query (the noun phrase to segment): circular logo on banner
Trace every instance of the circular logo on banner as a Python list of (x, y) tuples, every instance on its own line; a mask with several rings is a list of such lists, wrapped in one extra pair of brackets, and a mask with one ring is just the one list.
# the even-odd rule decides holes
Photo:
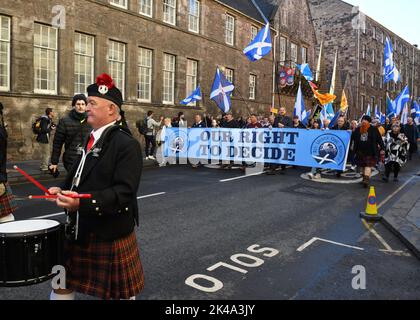
[(368, 203), (373, 206), (374, 205), (377, 203), (377, 200), (375, 196), (370, 196), (368, 199)]
[(343, 141), (337, 136), (333, 134), (324, 134), (316, 139), (312, 144), (311, 149), (311, 154), (314, 160), (318, 162), (319, 164), (324, 165), (335, 164), (333, 165), (339, 166), (343, 164), (345, 160), (346, 152), (346, 147)]
[(169, 150), (174, 153), (183, 153), (187, 151), (188, 143), (188, 136), (186, 131), (184, 130), (173, 130), (175, 131), (171, 131), (168, 138), (168, 142)]

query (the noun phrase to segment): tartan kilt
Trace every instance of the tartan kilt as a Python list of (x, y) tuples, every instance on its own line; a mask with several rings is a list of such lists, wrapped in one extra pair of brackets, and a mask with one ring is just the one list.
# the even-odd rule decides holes
[(370, 167), (372, 168), (376, 166), (378, 162), (378, 159), (374, 156), (366, 156), (359, 154), (357, 154), (356, 159), (356, 163), (358, 167), (366, 168), (367, 166), (368, 168)]
[(106, 300), (114, 299), (117, 300), (125, 299), (127, 300), (139, 294), (144, 287), (144, 276), (135, 233), (133, 231), (128, 237), (112, 241), (103, 241), (96, 238), (92, 233), (86, 243), (65, 242), (65, 250), (66, 288), (74, 291)]
[(4, 195), (0, 197), (0, 218), (6, 217), (7, 216), (11, 214), (17, 210), (17, 204), (12, 193), (12, 190), (9, 184), (7, 182), (5, 183), (6, 191)]

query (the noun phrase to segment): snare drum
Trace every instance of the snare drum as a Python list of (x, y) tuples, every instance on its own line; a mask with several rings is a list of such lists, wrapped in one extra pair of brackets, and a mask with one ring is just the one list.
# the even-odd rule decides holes
[(63, 257), (64, 233), (64, 228), (59, 222), (52, 220), (24, 220), (0, 224), (0, 286), (14, 287), (31, 285), (46, 281), (53, 277), (52, 268), (57, 265), (62, 265)]

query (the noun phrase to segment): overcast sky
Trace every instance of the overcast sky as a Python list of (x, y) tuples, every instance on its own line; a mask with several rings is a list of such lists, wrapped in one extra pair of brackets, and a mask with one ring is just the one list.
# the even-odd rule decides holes
[(353, 5), (359, 6), (361, 11), (380, 23), (404, 39), (412, 44), (416, 44), (420, 45), (419, 17), (420, 17), (420, 0), (344, 0)]

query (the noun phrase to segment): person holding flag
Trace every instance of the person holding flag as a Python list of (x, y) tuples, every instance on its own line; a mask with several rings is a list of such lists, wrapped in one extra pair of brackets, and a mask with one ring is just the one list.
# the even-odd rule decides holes
[(420, 134), (418, 129), (414, 122), (413, 118), (408, 116), (407, 121), (407, 125), (406, 123), (403, 127), (403, 132), (407, 138), (408, 139), (409, 147), (408, 160), (410, 160), (411, 161), (414, 154), (417, 154), (418, 150), (418, 141), (420, 141)]

